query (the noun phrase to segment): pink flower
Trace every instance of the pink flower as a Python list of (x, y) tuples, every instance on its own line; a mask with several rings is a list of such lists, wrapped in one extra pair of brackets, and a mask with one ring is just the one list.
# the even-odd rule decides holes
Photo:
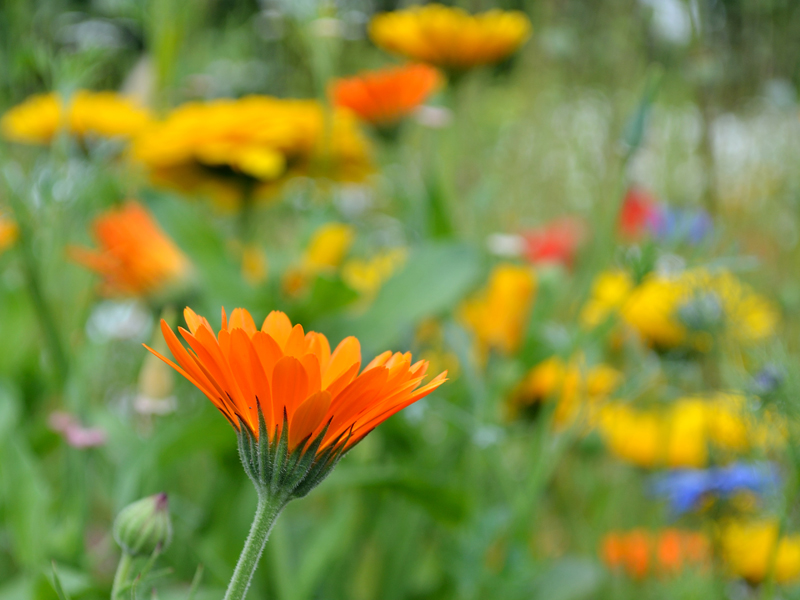
[(88, 428), (81, 425), (77, 418), (70, 414), (62, 411), (56, 411), (51, 414), (49, 418), (49, 427), (54, 431), (61, 434), (69, 446), (80, 449), (100, 446), (105, 444), (107, 437), (104, 430), (97, 428)]

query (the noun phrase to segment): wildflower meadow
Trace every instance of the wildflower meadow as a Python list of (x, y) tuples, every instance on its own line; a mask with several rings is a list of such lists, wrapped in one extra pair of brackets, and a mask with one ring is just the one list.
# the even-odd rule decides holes
[(791, 0), (520, 0), (420, 3), (391, 0), (5, 0), (0, 3), (0, 567), (0, 600), (595, 600), (800, 600), (800, 310), (800, 4)]

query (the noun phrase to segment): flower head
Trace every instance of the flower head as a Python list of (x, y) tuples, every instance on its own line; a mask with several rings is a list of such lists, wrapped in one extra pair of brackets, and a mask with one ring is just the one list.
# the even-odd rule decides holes
[(779, 536), (779, 525), (777, 521), (733, 521), (724, 525), (720, 535), (723, 559), (731, 572), (754, 584), (760, 583), (766, 578), (774, 561), (774, 574), (775, 580), (782, 583), (796, 580), (800, 575), (800, 534)]
[(0, 254), (13, 245), (17, 240), (19, 233), (19, 229), (15, 222), (0, 213)]
[(633, 579), (642, 579), (650, 574), (665, 575), (675, 575), (688, 566), (708, 568), (710, 559), (710, 544), (707, 538), (701, 533), (670, 528), (654, 533), (641, 529), (636, 529), (626, 532), (611, 532), (602, 539), (600, 553), (605, 565), (614, 570), (622, 569)]
[(535, 275), (531, 268), (505, 263), (497, 266), (492, 270), (487, 287), (475, 297), (465, 302), (461, 308), (461, 318), (464, 323), (474, 334), (481, 354), (485, 354), (491, 348), (507, 354), (516, 351), (522, 341), (536, 290), (537, 283)]
[[(301, 325), (292, 325), (285, 313), (272, 311), (258, 330), (249, 312), (241, 308), (235, 309), (228, 319), (223, 309), (221, 330), (216, 335), (207, 321), (188, 308), (183, 312), (189, 329), (179, 328), (180, 334), (189, 345), (188, 351), (163, 320), (161, 325), (163, 334), (177, 364), (150, 349), (200, 389), (228, 420), (238, 433), (246, 470), (257, 486), (273, 486), (295, 496), (304, 495), (328, 472), (338, 458), (389, 417), (433, 391), (445, 381), (446, 372), (420, 387), (428, 366), (426, 361), (412, 362), (410, 353), (383, 352), (361, 370), (360, 344), (355, 337), (346, 338), (332, 352), (325, 336), (315, 332), (305, 333)], [(298, 471), (271, 468), (286, 457), (304, 466)], [(269, 466), (255, 455), (259, 452), (274, 453)]]
[(619, 219), (619, 225), (620, 233), (626, 238), (632, 240), (638, 240), (646, 234), (661, 227), (664, 217), (663, 210), (657, 199), (650, 192), (638, 187), (631, 187), (627, 191), (622, 204)]
[(423, 103), (442, 84), (442, 77), (436, 69), (424, 64), (411, 64), (398, 67), (392, 67), (361, 73), (351, 78), (335, 80), (331, 86), (330, 93), (334, 105), (350, 109), (362, 120), (377, 126), (386, 126), (394, 124), (411, 113)]
[(163, 121), (155, 124), (136, 138), (131, 155), (147, 167), (154, 182), (186, 192), (207, 194), (225, 206), (237, 206), (249, 193), (259, 198), (271, 197), (285, 178), (296, 174), (357, 181), (371, 171), (368, 144), (358, 130), (355, 118), (346, 111), (334, 111), (329, 124), (323, 106), (315, 100), (291, 100), (262, 96), (250, 96), (237, 100), (221, 100), (187, 103), (177, 108)]
[(592, 296), (583, 309), (582, 318), (587, 325), (596, 326), (615, 314), (646, 343), (661, 349), (688, 347), (703, 351), (709, 349), (715, 336), (741, 343), (754, 343), (771, 336), (777, 324), (777, 312), (768, 300), (755, 292), (729, 272), (697, 268), (674, 275), (651, 273), (637, 286), (626, 273), (620, 271), (603, 273), (596, 279)]
[(654, 479), (652, 487), (654, 493), (667, 499), (673, 514), (679, 515), (699, 508), (702, 502), (711, 499), (729, 499), (746, 491), (756, 494), (773, 494), (777, 492), (780, 481), (780, 476), (775, 466), (769, 463), (763, 464), (734, 463), (724, 467), (704, 469), (679, 469), (658, 476)]
[(780, 445), (784, 439), (783, 424), (767, 412), (760, 421), (747, 417), (745, 397), (734, 394), (717, 393), (707, 396), (696, 396), (681, 398), (664, 407), (638, 409), (620, 402), (609, 403), (601, 409), (598, 420), (598, 430), (613, 454), (626, 461), (647, 468), (669, 467), (673, 468), (684, 467), (700, 468), (707, 465), (712, 455), (727, 459), (743, 454), (754, 448), (769, 449)]
[(369, 26), (369, 34), (374, 43), (385, 50), (414, 60), (457, 70), (462, 70), (498, 62), (513, 54), (529, 37), (531, 30), (530, 22), (523, 12), (514, 11), (491, 10), (482, 14), (472, 15), (459, 8), (451, 8), (436, 3), (423, 6), (414, 6), (399, 11), (379, 14), (372, 19)]
[(568, 268), (572, 266), (576, 253), (585, 240), (587, 235), (586, 225), (580, 220), (570, 217), (557, 219), (539, 228), (527, 231), (523, 234), (526, 257), (534, 264), (559, 264)]
[(557, 424), (563, 424), (571, 421), (576, 417), (585, 402), (588, 408), (596, 408), (600, 401), (607, 398), (621, 382), (622, 374), (608, 365), (586, 366), (580, 356), (572, 358), (568, 363), (556, 355), (541, 362), (530, 370), (515, 391), (512, 400), (516, 409), (537, 404), (554, 398), (557, 402), (554, 419)]
[(94, 92), (79, 90), (65, 101), (55, 93), (33, 96), (8, 111), (0, 121), (0, 127), (3, 137), (12, 141), (30, 144), (48, 144), (61, 129), (81, 139), (92, 137), (121, 138), (126, 139), (137, 134), (151, 122), (151, 116), (147, 110), (137, 105), (134, 101), (114, 92)]
[(168, 238), (145, 208), (133, 200), (121, 207), (108, 211), (95, 220), (93, 226), (95, 236), (100, 246), (98, 250), (72, 248), (70, 254), (73, 259), (104, 277), (103, 291), (108, 295), (159, 296), (171, 290), (179, 289), (187, 283), (191, 275), (191, 266), (188, 260), (172, 240)]

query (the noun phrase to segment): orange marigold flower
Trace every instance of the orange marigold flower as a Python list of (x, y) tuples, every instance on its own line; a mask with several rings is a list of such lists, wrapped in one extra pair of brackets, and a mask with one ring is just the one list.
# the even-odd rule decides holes
[(710, 560), (710, 545), (708, 540), (702, 533), (669, 528), (656, 533), (651, 533), (643, 529), (636, 529), (626, 532), (611, 532), (602, 539), (600, 553), (602, 559), (608, 567), (614, 570), (623, 569), (631, 578), (642, 579), (651, 574), (656, 573), (662, 576), (676, 575), (685, 568), (691, 566), (706, 568)]
[[(237, 307), (228, 318), (222, 309), (222, 327), (216, 336), (207, 320), (186, 307), (184, 315), (189, 329), (179, 328), (179, 332), (191, 349), (186, 349), (165, 321), (161, 323), (162, 332), (177, 364), (148, 348), (200, 389), (228, 420), (238, 433), (245, 468), (257, 486), (275, 485), (291, 496), (304, 495), (328, 472), (338, 458), (389, 417), (432, 392), (446, 380), (446, 371), (420, 387), (428, 367), (427, 361), (412, 363), (411, 354), (387, 351), (377, 356), (358, 374), (362, 363), (359, 340), (347, 337), (332, 352), (327, 337), (314, 331), (306, 333), (301, 325), (293, 325), (283, 312), (271, 311), (259, 330), (248, 311)], [(284, 479), (293, 475), (249, 459), (256, 452), (283, 452), (301, 462), (304, 456), (315, 477), (299, 472), (297, 481)]]
[(423, 103), (442, 84), (442, 77), (435, 68), (422, 64), (407, 65), (365, 72), (351, 78), (335, 80), (331, 87), (330, 94), (334, 104), (351, 110), (363, 120), (374, 125), (391, 125), (408, 115)]
[(121, 207), (111, 210), (98, 217), (93, 224), (94, 234), (100, 246), (98, 250), (71, 247), (70, 254), (73, 259), (104, 277), (103, 291), (109, 295), (156, 296), (186, 284), (190, 277), (191, 263), (174, 243), (163, 231), (144, 207), (132, 200)]
[(516, 11), (491, 10), (482, 14), (472, 15), (459, 8), (453, 8), (437, 4), (429, 4), (424, 6), (413, 6), (403, 10), (380, 14), (373, 18), (369, 26), (369, 34), (374, 43), (385, 50), (419, 61), (443, 67), (461, 70), (498, 62), (513, 54), (529, 37), (531, 29), (530, 21), (524, 13)]

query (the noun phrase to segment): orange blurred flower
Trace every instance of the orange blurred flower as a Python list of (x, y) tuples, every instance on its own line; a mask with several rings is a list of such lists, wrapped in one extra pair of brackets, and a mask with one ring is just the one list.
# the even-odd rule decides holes
[(15, 243), (19, 235), (19, 231), (18, 227), (14, 221), (0, 213), (0, 253), (3, 252)]
[(208, 321), (187, 307), (184, 314), (189, 329), (178, 328), (191, 350), (186, 350), (165, 321), (161, 323), (162, 332), (177, 364), (148, 348), (185, 377), (204, 393), (238, 432), (252, 436), (257, 444), (263, 433), (270, 447), (286, 436), (290, 454), (297, 449), (303, 454), (314, 445), (316, 454), (333, 453), (338, 455), (350, 449), (378, 425), (400, 410), (432, 392), (445, 381), (446, 371), (419, 388), (428, 367), (427, 361), (412, 362), (410, 353), (384, 352), (371, 361), (360, 374), (361, 358), (360, 344), (355, 337), (347, 337), (332, 352), (325, 336), (315, 332), (305, 333), (301, 325), (293, 325), (283, 312), (270, 312), (259, 331), (248, 311), (237, 307), (228, 319), (223, 308), (221, 329), (216, 336)]
[(362, 120), (377, 126), (392, 125), (415, 110), (442, 84), (442, 77), (435, 68), (422, 64), (411, 64), (403, 66), (364, 72), (351, 78), (335, 80), (330, 88), (330, 94), (334, 105), (350, 109)]
[(186, 284), (191, 275), (191, 265), (187, 258), (158, 225), (147, 210), (135, 201), (129, 201), (125, 206), (108, 211), (97, 218), (93, 224), (94, 235), (101, 247), (97, 250), (70, 248), (70, 255), (72, 259), (104, 277), (103, 289), (106, 295), (155, 296)]
[(430, 4), (423, 6), (413, 6), (403, 10), (380, 14), (373, 18), (369, 26), (369, 34), (374, 43), (385, 50), (414, 60), (459, 70), (499, 62), (514, 53), (529, 37), (531, 29), (530, 21), (524, 13), (516, 11), (491, 10), (481, 14), (471, 15), (460, 8), (453, 8), (437, 4)]
[(663, 576), (676, 575), (686, 567), (693, 566), (707, 568), (710, 560), (710, 545), (707, 538), (701, 533), (670, 528), (654, 534), (642, 529), (635, 529), (628, 532), (611, 532), (602, 539), (600, 555), (607, 566), (613, 570), (623, 570), (633, 579), (642, 579), (653, 573)]

